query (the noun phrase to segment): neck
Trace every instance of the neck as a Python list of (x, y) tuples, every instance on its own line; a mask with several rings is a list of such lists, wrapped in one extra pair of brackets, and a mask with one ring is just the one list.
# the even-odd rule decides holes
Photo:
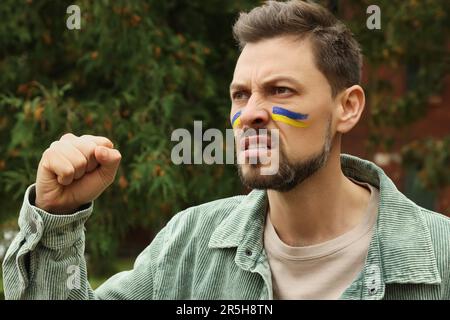
[(280, 192), (268, 189), (269, 211), (268, 216), (281, 240), (290, 246), (303, 246), (316, 244), (336, 238), (355, 227), (362, 219), (370, 197), (370, 191), (350, 181), (342, 172), (340, 161), (340, 148), (332, 148), (326, 164), (314, 174), (291, 190), (287, 192)]

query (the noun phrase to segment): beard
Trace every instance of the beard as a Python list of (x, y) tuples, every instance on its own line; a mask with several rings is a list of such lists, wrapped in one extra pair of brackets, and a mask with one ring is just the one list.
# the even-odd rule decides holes
[(325, 141), (320, 151), (317, 153), (302, 161), (291, 162), (288, 157), (281, 143), (279, 146), (279, 170), (273, 175), (260, 175), (261, 164), (249, 164), (250, 167), (247, 173), (244, 174), (243, 169), (243, 165), (238, 165), (238, 173), (242, 183), (247, 187), (251, 189), (270, 189), (281, 192), (286, 192), (291, 190), (311, 176), (325, 165), (328, 159), (330, 153), (332, 137), (331, 136), (331, 120), (330, 118), (325, 136)]

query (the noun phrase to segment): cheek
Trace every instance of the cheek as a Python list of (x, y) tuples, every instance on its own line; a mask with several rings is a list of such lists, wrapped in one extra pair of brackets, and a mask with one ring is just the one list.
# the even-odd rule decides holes
[(320, 152), (323, 147), (326, 131), (328, 127), (329, 114), (316, 114), (311, 115), (307, 128), (297, 128), (283, 124), (278, 125), (280, 132), (280, 139), (282, 142), (285, 152), (289, 155), (294, 157), (301, 157), (308, 156), (315, 153)]
[(297, 128), (284, 123), (279, 122), (276, 124), (280, 131), (280, 140), (282, 141), (283, 147), (287, 155), (294, 158), (298, 157), (301, 158), (309, 156), (315, 153), (320, 152), (323, 147), (326, 133), (332, 113), (335, 108), (331, 100), (324, 96), (309, 94), (300, 101), (298, 101), (298, 108), (293, 110), (304, 113), (308, 115), (308, 119), (304, 122), (307, 124), (307, 128)]

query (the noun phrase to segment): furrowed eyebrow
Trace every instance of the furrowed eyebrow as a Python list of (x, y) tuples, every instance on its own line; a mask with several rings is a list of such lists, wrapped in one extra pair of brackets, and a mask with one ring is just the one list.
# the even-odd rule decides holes
[(248, 90), (248, 89), (245, 85), (237, 83), (232, 83), (230, 86), (230, 92), (235, 91), (241, 91)]
[[(300, 89), (303, 89), (303, 85), (295, 78), (290, 76), (273, 76), (262, 80), (262, 86), (265, 87), (273, 85), (278, 82), (286, 82)], [(241, 83), (231, 83), (230, 86), (230, 92), (237, 91), (246, 91), (250, 89), (245, 85)]]
[(275, 76), (264, 80), (264, 86), (272, 85), (279, 82), (286, 82), (291, 84), (292, 85), (301, 89), (303, 88), (302, 84), (296, 79), (292, 77), (288, 76)]

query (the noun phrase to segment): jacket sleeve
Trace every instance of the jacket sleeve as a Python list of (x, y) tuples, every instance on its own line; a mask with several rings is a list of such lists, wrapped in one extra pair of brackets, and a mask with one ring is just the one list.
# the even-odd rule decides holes
[(34, 206), (35, 189), (33, 184), (27, 189), (19, 217), (19, 232), (8, 249), (3, 262), (3, 275), (5, 299), (56, 299), (60, 300), (71, 299), (152, 299), (154, 295), (154, 277), (157, 257), (164, 240), (164, 228), (154, 240), (141, 254), (136, 260), (133, 270), (119, 273), (113, 276), (95, 291), (90, 287), (87, 277), (86, 261), (84, 256), (85, 244), (85, 231), (84, 224), (91, 214), (93, 209), (93, 203), (88, 204), (72, 215), (53, 215)]

